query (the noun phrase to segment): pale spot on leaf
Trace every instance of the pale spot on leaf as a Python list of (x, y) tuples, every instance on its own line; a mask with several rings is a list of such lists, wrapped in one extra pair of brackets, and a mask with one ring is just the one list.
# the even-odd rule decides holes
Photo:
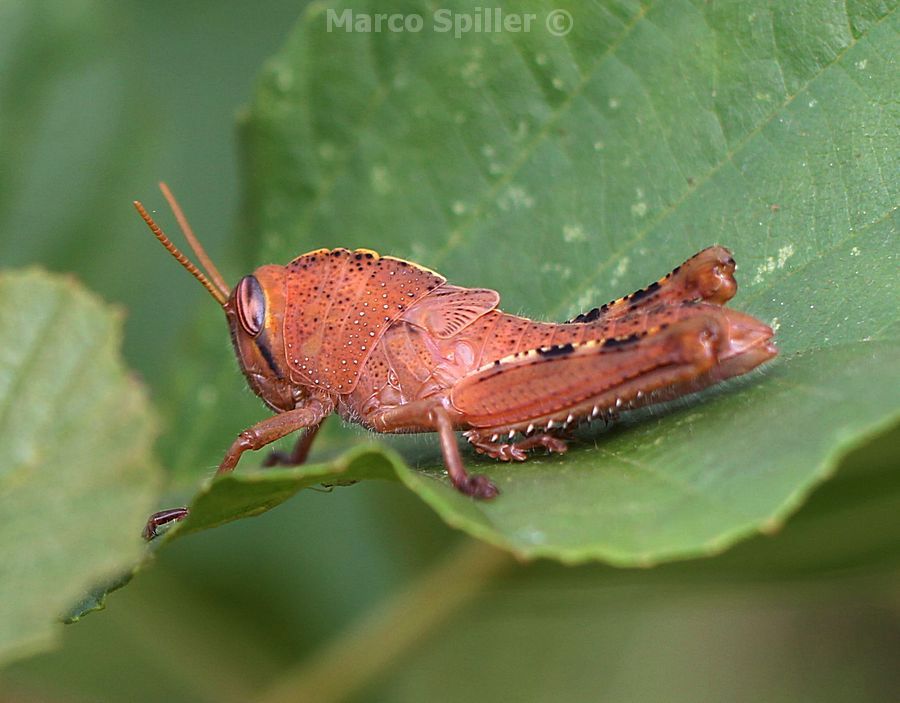
[(563, 228), (563, 238), (566, 243), (575, 243), (587, 241), (587, 236), (583, 228), (580, 224), (575, 224), (573, 225), (565, 225)]

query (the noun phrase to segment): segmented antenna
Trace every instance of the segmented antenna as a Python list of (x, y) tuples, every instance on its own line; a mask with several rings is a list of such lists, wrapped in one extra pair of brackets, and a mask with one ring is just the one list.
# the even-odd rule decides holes
[(134, 206), (154, 235), (166, 249), (181, 265), (205, 287), (221, 306), (227, 302), (227, 288), (224, 293), (213, 285), (210, 281), (174, 244), (162, 231), (149, 214), (140, 201), (134, 201)]
[(201, 265), (219, 290), (227, 297), (231, 290), (226, 284), (222, 276), (205, 251), (199, 240), (194, 234), (180, 206), (169, 188), (165, 182), (160, 182), (159, 187), (170, 207), (184, 235), (199, 261)]

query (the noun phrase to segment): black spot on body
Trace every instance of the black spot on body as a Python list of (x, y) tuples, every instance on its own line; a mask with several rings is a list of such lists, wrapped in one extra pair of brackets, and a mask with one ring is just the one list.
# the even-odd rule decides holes
[(574, 352), (574, 345), (570, 343), (559, 345), (554, 345), (548, 348), (539, 348), (537, 351), (540, 356), (547, 358), (567, 355)]
[(594, 308), (589, 311), (578, 315), (570, 320), (568, 320), (566, 324), (577, 323), (588, 323), (597, 320), (601, 315), (599, 308)]
[(269, 347), (264, 333), (257, 338), (255, 342), (268, 366), (278, 379), (282, 379), (283, 377), (275, 362), (274, 358)]
[(586, 313), (582, 313), (567, 322), (567, 324), (572, 323), (588, 323), (593, 322), (600, 318), (600, 316), (608, 310), (611, 303), (608, 303), (592, 309)]
[(623, 346), (634, 342), (641, 338), (642, 335), (636, 333), (626, 337), (614, 338), (609, 338), (603, 341), (602, 347), (607, 348), (611, 348)]
[(650, 295), (660, 288), (659, 282), (654, 282), (645, 288), (637, 291), (630, 296), (629, 296), (628, 300), (633, 304)]

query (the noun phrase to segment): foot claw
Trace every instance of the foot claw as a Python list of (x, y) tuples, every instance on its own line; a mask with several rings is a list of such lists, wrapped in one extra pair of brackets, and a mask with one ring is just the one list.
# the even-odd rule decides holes
[(527, 453), (513, 444), (502, 444), (497, 449), (496, 455), (494, 458), (504, 461), (517, 461), (522, 462), (527, 460)]
[(188, 516), (189, 512), (188, 508), (177, 508), (160, 511), (153, 514), (149, 517), (142, 534), (145, 540), (149, 541), (159, 536), (158, 528), (184, 519)]
[(494, 483), (484, 475), (468, 475), (464, 483), (458, 486), (459, 490), (465, 494), (475, 498), (488, 500), (495, 497), (499, 494), (499, 490)]

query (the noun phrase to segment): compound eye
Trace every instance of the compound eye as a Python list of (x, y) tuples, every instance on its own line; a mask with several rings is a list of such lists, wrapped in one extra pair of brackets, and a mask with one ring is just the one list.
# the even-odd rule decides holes
[(248, 334), (255, 337), (262, 330), (265, 319), (265, 296), (259, 282), (254, 276), (250, 275), (241, 279), (238, 285), (235, 297), (238, 316), (241, 325)]

